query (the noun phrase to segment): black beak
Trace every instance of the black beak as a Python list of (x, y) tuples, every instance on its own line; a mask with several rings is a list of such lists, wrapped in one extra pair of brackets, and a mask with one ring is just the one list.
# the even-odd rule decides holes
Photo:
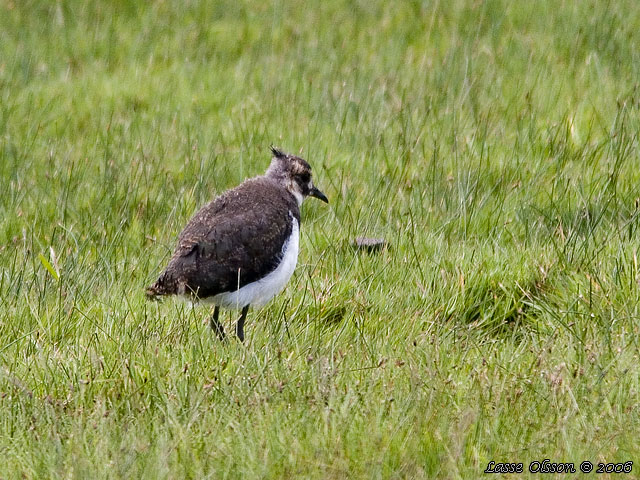
[(311, 196), (316, 198), (326, 203), (329, 203), (328, 199), (323, 192), (321, 192), (318, 188), (314, 187), (309, 191), (309, 196)]

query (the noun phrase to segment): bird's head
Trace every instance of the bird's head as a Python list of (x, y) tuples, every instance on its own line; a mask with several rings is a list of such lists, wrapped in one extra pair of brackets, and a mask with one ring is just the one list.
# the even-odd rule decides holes
[(300, 205), (307, 196), (311, 196), (328, 203), (328, 199), (319, 189), (315, 187), (312, 180), (311, 167), (305, 160), (299, 157), (285, 153), (271, 146), (271, 151), (273, 156), (271, 163), (265, 175), (283, 184), (286, 189), (294, 196)]

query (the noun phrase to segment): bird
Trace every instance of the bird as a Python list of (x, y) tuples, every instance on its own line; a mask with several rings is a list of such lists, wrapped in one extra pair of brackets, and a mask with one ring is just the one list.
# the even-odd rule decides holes
[(225, 331), (219, 320), (220, 308), (242, 310), (236, 325), (236, 336), (244, 343), (244, 326), (249, 307), (261, 308), (284, 288), (291, 277), (297, 263), (299, 248), (300, 206), (307, 197), (314, 197), (329, 204), (325, 194), (313, 184), (311, 166), (304, 159), (271, 146), (271, 162), (265, 174), (246, 180), (238, 186), (223, 193), (196, 212), (179, 235), (176, 248), (167, 265), (154, 283), (146, 289), (147, 298), (155, 300), (167, 296), (179, 296), (196, 303), (201, 301), (214, 304), (214, 310), (208, 324), (221, 340), (225, 340)]

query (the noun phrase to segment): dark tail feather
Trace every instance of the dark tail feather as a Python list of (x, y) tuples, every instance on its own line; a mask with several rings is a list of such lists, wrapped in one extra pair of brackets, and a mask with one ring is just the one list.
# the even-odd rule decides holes
[(162, 295), (163, 295), (158, 288), (158, 287), (157, 283), (145, 289), (145, 294), (148, 300), (156, 301), (159, 300)]
[(152, 285), (147, 288), (145, 292), (147, 299), (156, 301), (161, 299), (159, 298), (166, 295), (170, 293), (167, 288), (166, 284), (163, 280), (163, 277), (161, 277)]
[(177, 283), (174, 277), (165, 271), (159, 277), (152, 285), (147, 288), (145, 292), (148, 299), (151, 300), (158, 300), (164, 296), (177, 294)]

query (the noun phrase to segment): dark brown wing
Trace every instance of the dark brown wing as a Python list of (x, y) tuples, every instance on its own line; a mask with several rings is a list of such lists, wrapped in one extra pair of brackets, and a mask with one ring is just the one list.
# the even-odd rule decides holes
[(292, 195), (274, 182), (263, 177), (247, 181), (208, 204), (196, 213), (179, 236), (178, 246), (166, 269), (149, 291), (155, 290), (156, 294), (192, 293), (202, 299), (223, 292), (232, 291), (261, 278), (276, 268), (281, 258), (283, 246), (292, 232), (292, 218), (299, 222), (299, 208)]

